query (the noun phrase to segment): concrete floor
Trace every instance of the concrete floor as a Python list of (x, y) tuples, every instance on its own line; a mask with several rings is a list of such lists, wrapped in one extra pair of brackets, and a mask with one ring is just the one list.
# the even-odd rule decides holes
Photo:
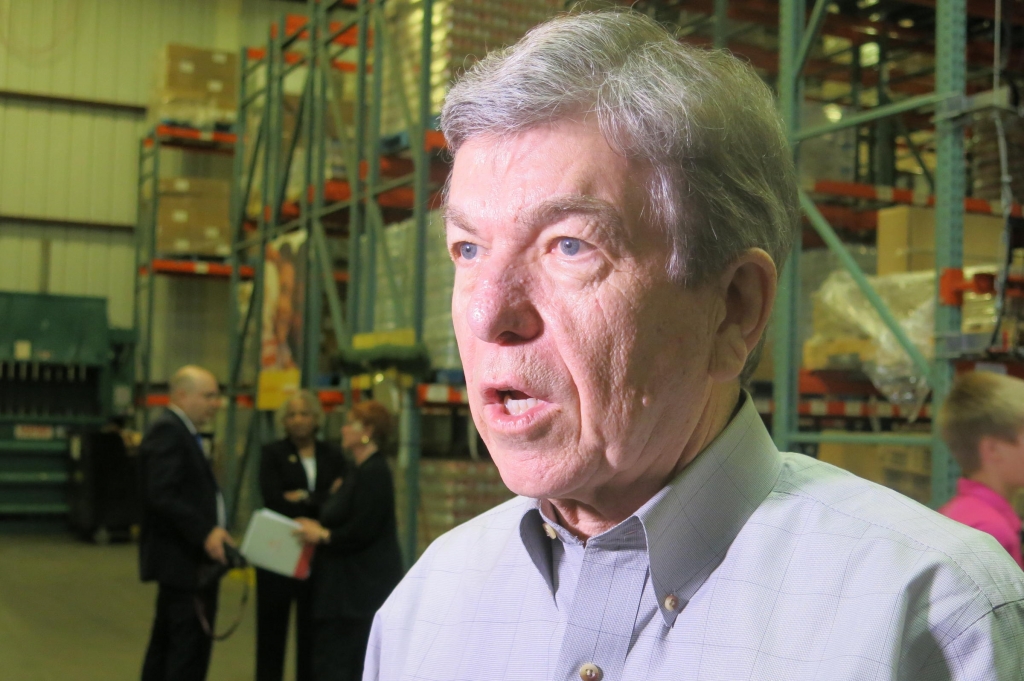
[[(137, 573), (137, 547), (133, 544), (97, 546), (63, 535), (26, 536), (22, 535), (0, 535), (0, 679), (14, 681), (113, 681), (138, 679), (154, 612), (156, 585), (140, 583)], [(210, 681), (251, 681), (254, 675), (254, 628), (255, 594), (253, 589), (242, 625), (229, 640), (215, 644), (209, 676)], [(242, 589), (241, 580), (227, 579), (222, 583), (218, 631), (227, 626), (236, 616)], [(285, 679), (293, 679), (293, 650), (289, 650)]]

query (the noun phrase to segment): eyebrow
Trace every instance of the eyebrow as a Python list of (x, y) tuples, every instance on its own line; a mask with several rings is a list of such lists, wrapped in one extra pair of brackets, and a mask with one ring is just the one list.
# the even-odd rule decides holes
[[(529, 209), (516, 221), (531, 228), (543, 227), (559, 221), (570, 215), (579, 215), (593, 218), (602, 231), (614, 230), (622, 226), (622, 219), (616, 208), (607, 202), (592, 196), (580, 195), (563, 195), (548, 199)], [(442, 213), (446, 231), (450, 225), (475, 236), (479, 233), (467, 215), (456, 207), (446, 204)]]

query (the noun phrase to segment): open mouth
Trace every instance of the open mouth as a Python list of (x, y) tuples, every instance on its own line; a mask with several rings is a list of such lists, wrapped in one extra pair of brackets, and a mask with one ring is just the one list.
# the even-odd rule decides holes
[(530, 396), (522, 391), (513, 390), (498, 391), (498, 397), (508, 413), (513, 416), (517, 416), (525, 413), (540, 404), (541, 400)]

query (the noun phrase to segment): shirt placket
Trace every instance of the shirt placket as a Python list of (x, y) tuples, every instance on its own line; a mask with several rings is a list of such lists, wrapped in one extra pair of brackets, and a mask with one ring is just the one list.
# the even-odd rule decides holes
[(621, 678), (647, 577), (649, 564), (642, 528), (637, 520), (634, 525), (619, 536), (589, 542), (584, 551), (583, 560), (564, 632), (554, 678), (569, 681), (613, 681)]

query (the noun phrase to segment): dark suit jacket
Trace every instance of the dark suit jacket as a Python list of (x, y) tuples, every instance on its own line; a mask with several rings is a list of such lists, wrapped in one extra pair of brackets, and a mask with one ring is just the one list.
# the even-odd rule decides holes
[(341, 451), (336, 447), (320, 440), (315, 442), (316, 476), (315, 486), (309, 499), (299, 502), (289, 502), (284, 497), (284, 493), (299, 489), (308, 490), (307, 475), (296, 448), (288, 438), (265, 445), (261, 451), (260, 474), (260, 487), (264, 504), (267, 508), (292, 518), (301, 517), (318, 519), (321, 505), (330, 495), (330, 488), (337, 477), (344, 477), (347, 467)]
[(349, 472), (341, 489), (327, 500), (322, 508), (320, 521), (331, 533), (330, 543), (318, 545), (313, 559), (311, 579), (314, 591), (314, 617), (319, 619), (338, 618), (371, 618), (404, 575), (397, 535), (393, 483), (389, 467), (383, 454), (377, 453)]
[(174, 412), (167, 410), (151, 424), (140, 445), (139, 454), (143, 514), (139, 549), (141, 577), (143, 581), (157, 581), (161, 584), (183, 589), (196, 588), (196, 575), (199, 565), (207, 559), (204, 548), (205, 539), (217, 524), (217, 502), (218, 486), (209, 463), (199, 445), (184, 423)]

